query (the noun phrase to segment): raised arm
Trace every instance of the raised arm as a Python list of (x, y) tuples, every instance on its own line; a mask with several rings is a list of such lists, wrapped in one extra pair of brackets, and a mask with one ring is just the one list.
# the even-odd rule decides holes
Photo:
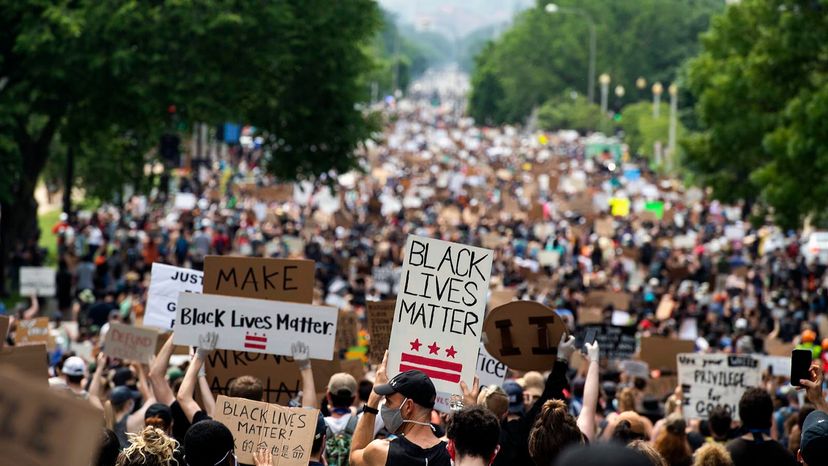
[(31, 302), (30, 307), (23, 311), (22, 315), (22, 319), (31, 319), (36, 317), (39, 311), (39, 301), (36, 293), (31, 296)]
[[(373, 411), (378, 409), (382, 396), (376, 393), (372, 389), (365, 407), (369, 409), (364, 411), (358, 422), (351, 441), (350, 464), (354, 466), (363, 466), (369, 464), (367, 459), (372, 458), (379, 453), (377, 448), (372, 447), (372, 442), (374, 434), (374, 427), (376, 415)], [(383, 360), (376, 372), (375, 381), (375, 385), (386, 384), (388, 380), (386, 368), (387, 364), (388, 354), (386, 350)]]
[(138, 386), (144, 400), (142, 407), (127, 417), (127, 432), (131, 432), (136, 433), (141, 431), (145, 425), (145, 414), (148, 407), (155, 403), (156, 400), (149, 387), (145, 371), (144, 370), (143, 365), (135, 364), (136, 370), (138, 377)]
[(96, 361), (96, 368), (89, 387), (89, 400), (91, 404), (101, 410), (104, 410), (101, 389), (101, 380), (103, 376), (104, 369), (107, 364), (108, 359), (106, 355), (103, 351), (100, 351), (97, 356)]
[(822, 388), (824, 377), (822, 366), (820, 361), (818, 360), (812, 363), (810, 370), (810, 380), (801, 379), (799, 384), (806, 388), (806, 394), (808, 401), (814, 405), (819, 411), (828, 412), (828, 405), (823, 394)]
[(599, 375), (599, 358), (600, 354), (597, 341), (590, 344), (586, 344), (588, 355), (590, 360), (584, 387), (583, 405), (577, 421), (578, 426), (584, 435), (592, 442), (595, 435), (595, 418), (596, 406), (598, 401), (600, 380)]
[(309, 357), (309, 346), (301, 341), (291, 345), (293, 359), (298, 364), (302, 381), (302, 403), (303, 407), (318, 408), (318, 400), (316, 395), (315, 382)]
[(172, 390), (167, 381), (166, 376), (169, 364), (169, 360), (174, 350), (173, 339), (172, 333), (152, 362), (149, 373), (149, 378), (154, 395), (158, 402), (169, 406), (176, 400)]
[(194, 415), (201, 409), (193, 397), (193, 393), (198, 379), (198, 375), (206, 357), (215, 348), (219, 334), (210, 331), (207, 335), (199, 337), (200, 346), (193, 356), (190, 364), (179, 388), (176, 398), (179, 404), (186, 416), (189, 422), (192, 422)]
[(203, 404), (203, 407), (208, 416), (212, 417), (215, 410), (215, 399), (210, 388), (203, 366), (202, 369), (199, 373), (198, 380), (198, 384)]

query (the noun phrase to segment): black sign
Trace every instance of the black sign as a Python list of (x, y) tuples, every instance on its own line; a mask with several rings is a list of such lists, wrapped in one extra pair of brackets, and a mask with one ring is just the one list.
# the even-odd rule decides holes
[(595, 340), (599, 345), (601, 358), (605, 358), (613, 360), (621, 360), (631, 358), (636, 349), (636, 341), (635, 337), (636, 329), (634, 326), (617, 326), (602, 324), (582, 326), (578, 336), (580, 341), (582, 342), (588, 330), (593, 328), (596, 332), (596, 336)]

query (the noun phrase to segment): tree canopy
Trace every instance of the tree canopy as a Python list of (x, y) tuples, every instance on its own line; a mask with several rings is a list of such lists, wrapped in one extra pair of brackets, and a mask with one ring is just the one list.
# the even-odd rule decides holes
[[(472, 80), (473, 87), (469, 113), (479, 121), (494, 123), (523, 121), (535, 107), (568, 90), (587, 94), (589, 47), (589, 29), (587, 20), (575, 11), (585, 13), (595, 21), (597, 41), (596, 74), (609, 73), (613, 87), (619, 83), (626, 88), (625, 102), (634, 102), (650, 94), (636, 90), (634, 83), (639, 76), (651, 83), (657, 81), (667, 84), (675, 79), (678, 67), (698, 51), (698, 35), (707, 28), (711, 14), (723, 8), (722, 0), (699, 0), (679, 2), (668, 0), (615, 1), (611, 0), (559, 1), (560, 10), (552, 15), (544, 10), (545, 1), (517, 16), (512, 27), (480, 53)], [(494, 100), (489, 94), (494, 91), (503, 95)]]
[(703, 37), (703, 51), (689, 63), (689, 85), (698, 98), (697, 113), (703, 130), (686, 139), (687, 165), (697, 173), (700, 181), (712, 187), (716, 195), (724, 200), (745, 199), (773, 209), (777, 220), (784, 226), (797, 228), (808, 214), (822, 224), (827, 220), (828, 186), (824, 181), (828, 175), (828, 148), (824, 145), (828, 134), (828, 58), (828, 2), (799, 2), (783, 0), (746, 0), (729, 6), (724, 13), (713, 20), (711, 28)]

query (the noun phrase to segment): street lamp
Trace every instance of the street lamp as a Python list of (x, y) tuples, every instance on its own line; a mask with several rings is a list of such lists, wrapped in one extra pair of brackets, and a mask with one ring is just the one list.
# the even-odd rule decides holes
[(615, 95), (619, 98), (623, 98), (625, 94), (625, 88), (621, 85), (617, 85), (614, 90)]
[(656, 82), (652, 87), (653, 99), (653, 118), (658, 118), (660, 114), (660, 98), (663, 91), (663, 87), (660, 82)]
[(674, 83), (668, 87), (668, 92), (670, 96), (670, 114), (668, 136), (668, 151), (669, 155), (668, 160), (669, 167), (668, 170), (673, 170), (675, 161), (676, 142), (677, 120), (677, 101), (678, 89), (677, 85)]
[(545, 7), (545, 11), (550, 14), (565, 13), (569, 13), (576, 14), (583, 17), (587, 21), (590, 32), (590, 39), (589, 48), (590, 50), (588, 76), (588, 99), (590, 103), (594, 103), (595, 62), (596, 54), (596, 29), (595, 24), (591, 16), (584, 11), (579, 9), (569, 8), (562, 8), (558, 5), (554, 3), (548, 3)]
[(599, 82), (601, 86), (601, 109), (602, 113), (606, 113), (608, 104), (608, 91), (611, 80), (610, 76), (606, 73), (602, 73), (599, 78)]
[(639, 77), (636, 81), (636, 85), (638, 89), (642, 90), (646, 87), (647, 83), (646, 79), (643, 77)]

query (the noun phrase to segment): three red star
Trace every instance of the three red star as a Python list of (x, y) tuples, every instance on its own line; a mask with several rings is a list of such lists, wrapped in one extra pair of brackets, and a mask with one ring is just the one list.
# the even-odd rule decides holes
[(446, 349), (447, 357), (455, 358), (455, 356), (457, 352), (452, 345), (450, 348)]
[(422, 346), (422, 343), (420, 343), (418, 338), (411, 342), (410, 341), (411, 349), (414, 351), (419, 351), (420, 346)]
[(436, 342), (433, 342), (432, 345), (430, 345), (428, 346), (429, 350), (429, 354), (432, 354), (437, 355), (440, 348), (437, 346)]

